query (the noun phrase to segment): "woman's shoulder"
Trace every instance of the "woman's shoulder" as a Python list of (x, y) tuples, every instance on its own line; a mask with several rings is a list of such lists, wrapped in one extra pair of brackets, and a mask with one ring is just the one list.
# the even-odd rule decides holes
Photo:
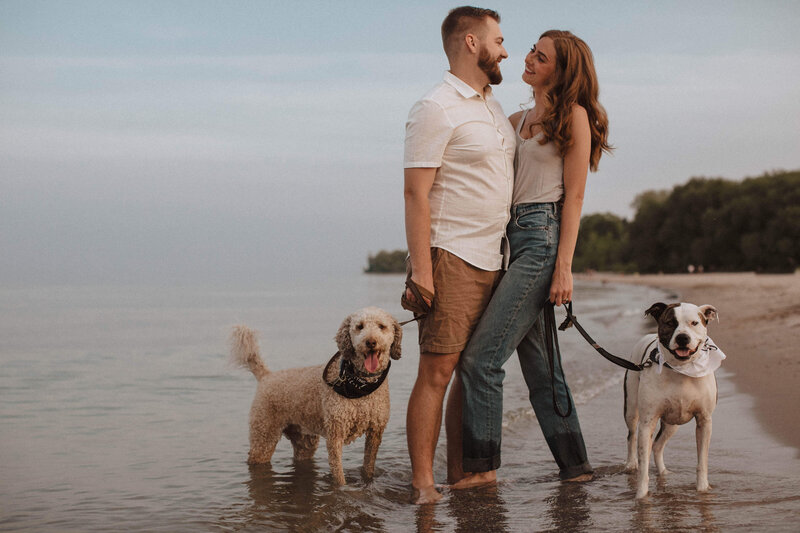
[(571, 107), (569, 120), (572, 127), (581, 127), (589, 125), (589, 119), (587, 110), (579, 104), (575, 103)]
[(573, 103), (570, 110), (571, 112), (571, 116), (573, 120), (588, 119), (588, 114), (585, 108), (581, 105), (577, 103)]

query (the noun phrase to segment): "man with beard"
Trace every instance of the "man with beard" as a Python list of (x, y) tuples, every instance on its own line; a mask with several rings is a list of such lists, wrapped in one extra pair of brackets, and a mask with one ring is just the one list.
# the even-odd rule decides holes
[[(412, 107), (406, 126), (404, 166), (405, 225), (409, 252), (409, 275), (403, 306), (425, 316), (419, 322), (420, 359), (416, 381), (410, 396), (407, 414), (407, 438), (412, 467), (412, 502), (425, 504), (442, 498), (434, 486), (433, 459), (441, 425), (443, 400), (458, 360), (498, 281), (507, 247), (503, 234), (510, 214), (516, 137), (514, 131), (488, 85), (502, 82), (499, 63), (507, 57), (499, 25), (500, 17), (496, 11), (466, 6), (453, 9), (442, 23), (442, 40), (450, 67), (443, 80)], [(457, 373), (447, 401), (446, 416), (448, 483), (454, 483), (465, 476), (461, 466), (461, 384)]]

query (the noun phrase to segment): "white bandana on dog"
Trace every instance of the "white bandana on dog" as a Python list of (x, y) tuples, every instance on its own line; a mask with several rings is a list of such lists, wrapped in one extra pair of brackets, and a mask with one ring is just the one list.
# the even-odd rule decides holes
[[(703, 346), (699, 349), (700, 355), (693, 361), (689, 363), (678, 365), (671, 365), (670, 368), (679, 373), (696, 378), (708, 375), (716, 371), (721, 365), (726, 356), (713, 342), (709, 336)], [(661, 350), (661, 344), (658, 342), (658, 367), (657, 371), (660, 375), (663, 366), (665, 362), (665, 358)]]

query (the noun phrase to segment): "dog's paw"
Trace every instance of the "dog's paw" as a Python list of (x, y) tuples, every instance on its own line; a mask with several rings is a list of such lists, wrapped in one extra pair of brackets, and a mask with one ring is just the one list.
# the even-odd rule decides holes
[(644, 498), (648, 495), (648, 489), (649, 488), (645, 487), (638, 490), (637, 490), (635, 498), (638, 500), (640, 500)]
[(624, 472), (628, 473), (632, 473), (637, 471), (638, 469), (638, 461), (634, 461), (636, 462), (629, 462), (624, 465)]
[(711, 487), (707, 481), (703, 482), (698, 482), (697, 487), (697, 491), (700, 492), (705, 492), (710, 491)]
[(658, 473), (659, 476), (666, 476), (672, 474), (672, 472), (665, 468), (661, 470)]

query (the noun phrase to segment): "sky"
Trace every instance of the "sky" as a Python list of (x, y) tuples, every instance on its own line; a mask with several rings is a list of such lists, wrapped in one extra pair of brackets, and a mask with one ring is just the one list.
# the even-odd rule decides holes
[[(1, 0), (0, 13), (0, 285), (61, 284), (257, 282), (272, 277), (358, 273), (365, 267), (368, 253), (405, 247), (402, 188), (404, 126), (410, 106), (440, 79), (447, 66), (438, 31), (443, 17), (458, 3), (434, 1), (69, 1)], [(520, 79), (525, 54), (541, 33), (552, 28), (571, 30), (593, 49), (603, 104), (608, 111), (614, 155), (601, 159), (599, 172), (589, 175), (583, 213), (610, 212), (630, 218), (635, 197), (646, 190), (669, 189), (695, 176), (741, 179), (774, 170), (800, 169), (800, 1), (580, 1), (538, 2), (527, 0), (478, 4), (498, 10), (509, 58), (500, 65), (505, 79), (494, 92), (509, 115), (530, 102), (530, 90)]]

